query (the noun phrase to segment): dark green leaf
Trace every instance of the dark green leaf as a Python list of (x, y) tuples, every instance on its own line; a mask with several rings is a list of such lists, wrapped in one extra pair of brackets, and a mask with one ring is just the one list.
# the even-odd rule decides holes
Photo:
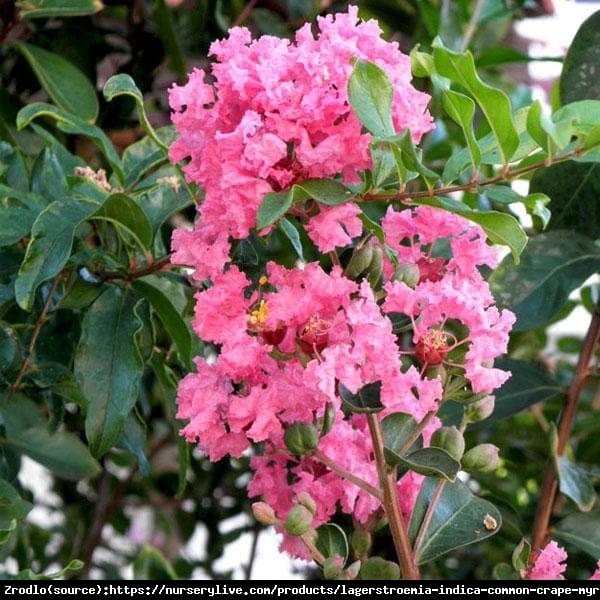
[(345, 533), (339, 526), (334, 523), (327, 523), (317, 528), (317, 535), (316, 546), (325, 558), (340, 556), (344, 562), (348, 559), (349, 547), (347, 537)]
[[(500, 511), (491, 503), (473, 495), (467, 486), (459, 480), (452, 483), (428, 477), (423, 483), (409, 524), (409, 535), (413, 541), (418, 537), (419, 545), (415, 548), (417, 563), (423, 564), (457, 548), (480, 541), (494, 534), (499, 530), (502, 520)], [(427, 524), (424, 532), (420, 532), (425, 514), (438, 485), (442, 485), (443, 489), (436, 504), (432, 517)]]
[(54, 201), (64, 200), (68, 190), (66, 175), (58, 156), (54, 148), (45, 148), (37, 158), (32, 169), (31, 180), (31, 190), (43, 200), (45, 206)]
[[(397, 454), (404, 446), (416, 428), (416, 422), (412, 416), (408, 414), (399, 412), (388, 415), (384, 418), (381, 423), (384, 439), (385, 448), (390, 451)], [(419, 436), (407, 451), (413, 451), (422, 448), (422, 436)]]
[(481, 109), (491, 129), (499, 147), (502, 162), (506, 164), (516, 151), (519, 145), (519, 136), (515, 127), (510, 101), (505, 93), (484, 83), (479, 77), (475, 69), (473, 58), (470, 53), (458, 54), (443, 47), (437, 39), (434, 43), (434, 58), (435, 66), (439, 74), (462, 86), (475, 100)]
[(293, 198), (291, 190), (281, 192), (272, 192), (265, 195), (259, 207), (256, 227), (260, 230), (272, 224), (286, 213), (291, 207), (293, 202)]
[(21, 521), (33, 508), (32, 504), (22, 498), (12, 485), (3, 479), (0, 479), (0, 529), (6, 531), (10, 529), (12, 520)]
[(93, 14), (99, 11), (104, 7), (103, 3), (99, 0), (18, 0), (16, 4), (20, 12), (20, 16), (27, 19), (42, 18), (69, 17), (89, 15)]
[(166, 6), (165, 0), (156, 0), (153, 4), (153, 15), (156, 26), (166, 53), (169, 58), (171, 68), (180, 78), (184, 78), (188, 71), (185, 57), (180, 39), (180, 32), (178, 31), (171, 6)]
[(561, 456), (555, 456), (555, 464), (559, 482), (559, 486), (561, 493), (565, 495), (575, 502), (580, 510), (585, 512), (590, 511), (594, 504), (596, 499), (596, 494), (594, 488), (590, 479), (582, 469), (570, 461), (565, 455)]
[(7, 207), (1, 207), (0, 212), (0, 246), (5, 246), (14, 244), (29, 234), (34, 221), (37, 215), (36, 212), (29, 209), (12, 206)]
[(491, 422), (509, 417), (539, 402), (547, 401), (563, 393), (564, 389), (545, 368), (537, 364), (521, 360), (503, 358), (495, 361), (495, 367), (509, 371), (513, 374), (495, 394), (496, 398), (494, 413), (489, 417), (482, 426), (486, 426)]
[(66, 133), (71, 134), (82, 135), (88, 137), (96, 143), (102, 152), (121, 183), (123, 182), (123, 173), (121, 161), (112, 143), (101, 129), (90, 124), (76, 116), (69, 113), (59, 108), (46, 103), (36, 102), (26, 106), (20, 110), (17, 116), (17, 129), (22, 129), (28, 125), (35, 119), (44, 116), (49, 116), (57, 121), (57, 127)]
[(90, 81), (79, 69), (59, 55), (33, 45), (20, 42), (13, 42), (13, 46), (26, 58), (48, 96), (61, 108), (88, 122), (94, 122), (98, 114), (99, 108), (96, 92)]
[(293, 200), (312, 198), (322, 205), (333, 206), (341, 204), (350, 200), (353, 196), (352, 191), (347, 188), (342, 184), (330, 179), (309, 179), (297, 184), (293, 185)]
[(548, 206), (552, 214), (548, 229), (570, 229), (580, 234), (588, 235), (593, 238), (600, 237), (600, 179), (600, 163), (580, 163), (569, 161), (536, 171), (531, 181), (530, 188), (531, 193), (543, 193), (552, 198)]
[(347, 389), (343, 384), (339, 383), (338, 388), (338, 392), (344, 403), (352, 412), (361, 413), (375, 413), (381, 411), (384, 407), (381, 403), (380, 399), (381, 389), (381, 381), (367, 384), (354, 393)]
[(18, 339), (13, 330), (9, 325), (1, 321), (0, 322), (0, 373), (6, 371), (13, 369), (17, 366), (20, 356)]
[(125, 425), (126, 420), (137, 399), (143, 364), (135, 339), (142, 325), (135, 312), (138, 299), (132, 291), (113, 285), (105, 290), (85, 313), (82, 324), (82, 332), (75, 359), (74, 371), (82, 391), (89, 402), (85, 426), (92, 453), (98, 457), (108, 451), (118, 439)]
[(440, 448), (432, 447), (419, 449), (406, 456), (401, 456), (387, 449), (384, 449), (386, 461), (389, 464), (402, 467), (424, 475), (443, 478), (453, 482), (461, 466), (460, 463), (444, 450)]
[(136, 241), (141, 248), (146, 251), (150, 248), (153, 236), (152, 227), (145, 213), (133, 199), (127, 195), (122, 193), (118, 193), (110, 196), (94, 214), (91, 218), (97, 218), (107, 220), (116, 225), (124, 228)]
[(33, 305), (36, 290), (40, 284), (57, 275), (68, 260), (71, 250), (75, 230), (78, 225), (90, 217), (98, 208), (98, 204), (83, 198), (54, 202), (40, 213), (33, 224), (30, 241), (15, 284), (15, 295), (18, 303), (25, 311), (30, 311)]
[(368, 558), (362, 563), (360, 571), (360, 578), (363, 580), (399, 580), (401, 577), (401, 573), (398, 564), (384, 559), (378, 556)]
[(481, 159), (481, 153), (473, 129), (473, 121), (475, 113), (475, 104), (473, 100), (467, 96), (451, 90), (444, 90), (442, 98), (444, 108), (448, 114), (461, 128), (465, 137), (472, 163), (475, 169), (479, 166)]
[[(123, 168), (125, 175), (125, 188), (129, 189), (136, 183), (149, 171), (168, 161), (168, 156), (163, 147), (157, 145), (152, 138), (145, 136), (144, 138), (128, 146), (124, 151), (122, 156)], [(156, 131), (157, 136), (166, 144), (170, 144), (174, 140), (175, 133), (173, 127), (163, 127)]]
[(137, 460), (141, 474), (146, 477), (150, 474), (151, 468), (145, 453), (146, 441), (146, 426), (135, 413), (133, 410), (127, 418), (122, 432), (117, 441), (116, 445), (130, 452)]
[(0, 181), (2, 181), (7, 185), (9, 189), (14, 189), (23, 192), (29, 191), (29, 181), (28, 172), (21, 149), (8, 143), (0, 141)]
[(562, 104), (585, 99), (600, 99), (600, 83), (597, 70), (600, 63), (600, 11), (596, 11), (581, 25), (572, 42), (564, 62), (563, 69), (560, 80), (560, 99)]
[(371, 62), (357, 61), (348, 82), (348, 94), (350, 103), (362, 124), (373, 134), (378, 137), (387, 137), (394, 134), (394, 129), (391, 112), (393, 95), (393, 88), (385, 72), (379, 67)]
[(569, 515), (554, 525), (552, 529), (552, 537), (555, 537), (564, 542), (570, 544), (587, 553), (595, 560), (600, 556), (600, 528), (598, 524), (600, 517), (600, 510), (586, 513), (574, 513)]
[(188, 370), (192, 368), (191, 359), (192, 335), (188, 326), (181, 316), (185, 307), (186, 299), (182, 292), (182, 285), (172, 280), (155, 275), (151, 275), (136, 280), (133, 285), (137, 292), (147, 299), (176, 345), (182, 360)]
[(487, 68), (500, 65), (527, 62), (534, 60), (528, 56), (528, 55), (516, 49), (509, 46), (494, 46), (483, 50), (476, 60), (478, 68)]
[(303, 254), (303, 250), (301, 241), (299, 233), (297, 228), (286, 218), (282, 218), (278, 225), (281, 229), (290, 242), (296, 253), (301, 260), (304, 260)]
[(133, 563), (133, 570), (134, 578), (138, 580), (171, 580), (178, 579), (172, 566), (159, 550), (148, 545), (144, 545)]
[(514, 311), (518, 316), (513, 331), (528, 330), (548, 322), (557, 314), (566, 302), (571, 291), (577, 288), (591, 275), (600, 270), (600, 248), (589, 239), (576, 233), (556, 230), (541, 234), (531, 239), (521, 256), (521, 263), (516, 266), (505, 258), (490, 278), (492, 290), (499, 304)]
[(151, 223), (154, 234), (171, 215), (180, 211), (189, 206), (193, 203), (191, 196), (184, 187), (176, 192), (172, 187), (167, 184), (153, 185), (138, 196), (136, 195), (135, 199), (147, 216)]
[(87, 477), (94, 477), (100, 470), (98, 463), (93, 459), (85, 445), (73, 434), (63, 431), (50, 433), (47, 426), (36, 405), (28, 399), (17, 395), (10, 404), (4, 404), (0, 410), (6, 433), (6, 442), (14, 449), (46, 467), (59, 476), (68, 479), (76, 480)]

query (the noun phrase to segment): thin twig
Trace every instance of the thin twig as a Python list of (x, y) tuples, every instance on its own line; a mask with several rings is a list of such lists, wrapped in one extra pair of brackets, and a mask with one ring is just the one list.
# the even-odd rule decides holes
[(31, 366), (31, 358), (34, 352), (36, 343), (43, 326), (47, 321), (47, 315), (54, 295), (63, 276), (59, 275), (55, 279), (49, 291), (41, 312), (36, 321), (30, 342), (28, 346), (27, 353), (22, 362), (21, 367), (14, 383), (10, 386), (8, 394), (9, 398), (13, 396), (21, 387), (23, 378)]
[(475, 5), (469, 21), (466, 28), (459, 48), (460, 52), (465, 52), (468, 48), (471, 41), (476, 31), (480, 15), (486, 0), (476, 0)]
[(419, 437), (435, 415), (437, 414), (437, 410), (433, 410), (428, 412), (422, 420), (417, 424), (415, 428), (400, 449), (396, 452), (399, 456), (403, 456), (412, 446)]
[[(594, 312), (585, 338), (572, 381), (567, 390), (565, 404), (561, 413), (557, 431), (557, 456), (562, 456), (567, 446), (575, 418), (579, 398), (590, 372), (590, 364), (593, 359), (596, 346), (600, 337), (600, 305), (597, 305)], [(558, 487), (553, 460), (549, 459), (546, 468), (544, 479), (540, 489), (539, 500), (534, 520), (531, 542), (532, 549), (530, 564), (534, 562), (547, 540), (549, 525)]]
[(409, 540), (407, 528), (399, 508), (397, 490), (396, 473), (395, 469), (390, 471), (384, 457), (384, 439), (380, 421), (376, 414), (367, 414), (367, 420), (373, 444), (373, 448), (383, 496), (383, 505), (396, 551), (397, 556), (404, 579), (409, 580), (420, 580), (421, 576), (415, 561)]
[(252, 537), (252, 541), (250, 550), (250, 554), (247, 565), (244, 568), (245, 580), (251, 580), (251, 576), (254, 563), (256, 559), (258, 543), (258, 539), (261, 532), (261, 528), (257, 523), (253, 530)]
[(236, 27), (242, 25), (250, 15), (256, 4), (258, 0), (250, 0), (246, 5), (242, 11), (235, 20), (232, 25), (232, 27)]
[(114, 271), (100, 272), (94, 274), (106, 281), (115, 280), (133, 281), (134, 280), (164, 269), (170, 263), (171, 255), (165, 255), (155, 260), (150, 264), (145, 267), (131, 271), (126, 272)]
[(339, 476), (353, 483), (358, 487), (376, 498), (380, 501), (382, 501), (382, 495), (379, 490), (361, 478), (348, 471), (322, 453), (319, 449), (315, 449), (311, 455), (318, 460)]

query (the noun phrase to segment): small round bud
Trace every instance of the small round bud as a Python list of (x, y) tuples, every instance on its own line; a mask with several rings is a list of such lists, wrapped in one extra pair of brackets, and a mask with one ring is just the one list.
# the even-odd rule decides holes
[(319, 439), (317, 430), (314, 425), (298, 422), (296, 422), (288, 427), (284, 435), (284, 442), (291, 453), (297, 456), (302, 456), (309, 453), (317, 447)]
[(404, 282), (409, 287), (414, 289), (419, 282), (420, 276), (420, 272), (418, 266), (413, 263), (399, 263), (391, 279), (394, 281)]
[(495, 445), (486, 443), (474, 447), (469, 450), (463, 455), (461, 463), (463, 469), (467, 471), (484, 472), (490, 472), (496, 469), (499, 465), (500, 461), (499, 454), (499, 450)]
[(342, 573), (344, 562), (342, 556), (335, 555), (326, 558), (323, 564), (323, 575), (325, 579), (329, 580), (333, 580), (338, 578)]
[(301, 536), (310, 530), (312, 525), (313, 515), (306, 507), (300, 504), (296, 504), (289, 512), (284, 524), (284, 529), (289, 535), (296, 536)]
[(358, 528), (353, 531), (350, 542), (352, 549), (357, 557), (367, 557), (372, 545), (372, 536), (370, 532), (363, 529)]
[(305, 507), (314, 515), (316, 514), (317, 510), (317, 506), (313, 498), (306, 492), (301, 492), (297, 498), (297, 503)]
[(458, 461), (460, 461), (464, 453), (465, 447), (464, 437), (457, 427), (453, 426), (444, 426), (435, 431), (431, 438), (430, 445), (444, 450), (451, 456)]
[(465, 411), (465, 421), (473, 423), (482, 421), (488, 417), (493, 413), (495, 406), (495, 397), (490, 395), (466, 406)]
[(383, 250), (378, 246), (373, 246), (373, 255), (372, 260), (367, 269), (367, 280), (372, 287), (376, 286), (380, 279), (383, 271)]
[(255, 518), (258, 522), (264, 525), (275, 525), (277, 522), (277, 518), (273, 509), (267, 503), (263, 502), (254, 502), (251, 507)]
[(371, 263), (373, 256), (373, 244), (368, 243), (358, 250), (355, 250), (344, 271), (345, 276), (350, 279), (355, 279), (364, 272)]

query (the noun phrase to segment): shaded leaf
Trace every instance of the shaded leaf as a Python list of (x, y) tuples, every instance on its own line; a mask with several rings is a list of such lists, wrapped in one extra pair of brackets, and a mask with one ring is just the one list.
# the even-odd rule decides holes
[[(384, 439), (384, 447), (393, 453), (397, 453), (406, 443), (416, 428), (416, 422), (412, 416), (408, 414), (399, 412), (388, 415), (381, 422)], [(422, 448), (422, 436), (420, 436), (411, 446), (410, 450), (416, 450)]]
[(298, 230), (291, 221), (286, 218), (282, 218), (278, 225), (281, 229), (290, 242), (292, 246), (298, 257), (302, 260), (304, 259), (303, 252), (302, 244)]
[(327, 523), (317, 528), (317, 533), (316, 546), (325, 558), (340, 556), (344, 562), (347, 560), (349, 552), (349, 546), (347, 537), (344, 531), (339, 526), (334, 523)]
[(309, 179), (294, 185), (292, 189), (294, 201), (308, 199), (312, 198), (321, 204), (328, 206), (333, 206), (341, 204), (350, 200), (353, 196), (353, 192), (339, 182), (329, 179)]
[(367, 384), (354, 393), (349, 390), (341, 383), (338, 384), (338, 392), (344, 403), (352, 412), (363, 413), (373, 413), (381, 411), (384, 407), (381, 403), (380, 399), (381, 389), (381, 381)]
[(291, 208), (293, 201), (292, 190), (281, 192), (271, 192), (265, 195), (260, 204), (257, 216), (256, 228), (260, 230), (272, 224), (286, 213)]
[(31, 503), (23, 499), (13, 486), (3, 479), (0, 479), (0, 535), (7, 534), (5, 539), (1, 543), (5, 543), (10, 532), (14, 530), (17, 521), (23, 520), (33, 507)]
[(436, 477), (441, 477), (450, 481), (454, 480), (461, 466), (459, 462), (443, 449), (435, 447), (429, 447), (417, 450), (408, 455), (402, 456), (388, 449), (384, 449), (386, 461), (389, 464), (402, 467), (424, 475)]
[(146, 441), (146, 425), (138, 417), (133, 410), (127, 417), (122, 433), (117, 441), (116, 445), (130, 452), (137, 460), (141, 474), (146, 477), (150, 474), (151, 468), (145, 453)]
[(16, 5), (20, 12), (20, 16), (27, 19), (44, 18), (67, 17), (90, 15), (102, 10), (104, 6), (100, 0), (70, 0), (66, 3), (65, 0), (17, 0)]
[(555, 456), (555, 462), (559, 483), (559, 488), (561, 492), (575, 502), (580, 510), (585, 512), (590, 511), (594, 504), (596, 499), (596, 494), (594, 488), (590, 479), (582, 469), (570, 461), (565, 455), (561, 456)]
[(598, 524), (600, 517), (600, 511), (596, 510), (588, 513), (574, 513), (567, 516), (554, 525), (552, 529), (552, 536), (572, 545), (587, 553), (595, 560), (600, 556), (600, 528)]

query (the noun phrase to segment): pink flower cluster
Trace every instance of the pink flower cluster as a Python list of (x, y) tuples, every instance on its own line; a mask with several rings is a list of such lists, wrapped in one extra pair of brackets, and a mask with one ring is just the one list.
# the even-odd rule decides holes
[[(330, 405), (336, 416), (331, 431), (320, 439), (319, 449), (326, 457), (376, 487), (377, 478), (366, 421), (362, 415), (345, 416), (338, 391), (340, 382), (354, 394), (366, 384), (381, 382), (382, 416), (396, 412), (408, 413), (418, 421), (437, 408), (443, 394), (441, 377), (426, 373), (430, 365), (456, 361), (475, 392), (490, 392), (509, 375), (491, 366), (492, 360), (506, 350), (508, 331), (515, 317), (509, 312), (498, 312), (477, 266), (495, 264), (482, 230), (464, 219), (434, 208), (421, 207), (397, 212), (390, 210), (382, 222), (388, 250), (404, 263), (420, 266), (421, 279), (414, 289), (392, 278), (392, 262), (387, 265), (386, 299), (382, 304), (365, 279), (360, 284), (345, 277), (339, 265), (327, 272), (316, 262), (292, 270), (269, 262), (265, 276), (253, 284), (236, 265), (213, 277), (213, 286), (196, 294), (195, 330), (199, 337), (219, 348), (216, 360), (196, 359), (197, 372), (184, 377), (178, 392), (178, 418), (190, 420), (181, 432), (216, 460), (228, 455), (239, 456), (259, 442), (262, 451), (251, 459), (255, 475), (248, 488), (251, 496), (261, 496), (284, 518), (301, 492), (308, 492), (316, 502), (315, 526), (327, 521), (339, 506), (363, 523), (379, 508), (379, 501), (329, 469), (314, 456), (293, 457), (284, 444), (285, 428), (295, 422), (317, 423)], [(402, 352), (388, 313), (402, 312), (414, 322), (414, 346)], [(409, 515), (419, 489), (421, 477), (411, 473), (399, 481), (402, 510)], [(443, 355), (438, 361), (418, 350), (424, 339)], [(444, 241), (451, 253), (445, 258), (430, 255)], [(440, 423), (434, 418), (424, 433), (425, 442)], [(290, 538), (287, 549), (302, 556), (303, 550)]]
[[(530, 580), (560, 580), (564, 579), (563, 573), (566, 569), (566, 561), (568, 558), (567, 552), (554, 541), (550, 541), (541, 551), (538, 555), (532, 567), (525, 573), (524, 578)], [(600, 559), (596, 569), (589, 580), (600, 580)]]
[[(409, 128), (415, 142), (433, 126), (426, 108), (430, 97), (412, 87), (409, 58), (400, 52), (397, 44), (383, 41), (376, 21), (358, 22), (356, 6), (347, 12), (318, 19), (319, 35), (314, 39), (309, 23), (297, 32), (294, 43), (267, 35), (253, 41), (246, 28), (233, 28), (226, 40), (213, 43), (210, 53), (217, 59), (212, 68), (212, 84), (202, 70), (193, 70), (186, 85), (172, 87), (170, 101), (179, 138), (171, 145), (170, 156), (174, 162), (190, 159), (184, 169), (188, 180), (202, 185), (205, 195), (194, 231), (176, 231), (173, 238), (173, 262), (193, 266), (198, 280), (218, 274), (229, 260), (230, 239), (244, 239), (255, 225), (258, 207), (265, 193), (284, 189), (301, 180), (341, 175), (345, 183), (358, 181), (358, 173), (370, 166), (369, 151), (370, 135), (364, 133), (348, 102), (347, 86), (355, 58), (372, 61), (385, 70), (394, 87), (393, 120), (398, 131)], [(355, 206), (324, 208), (307, 230), (322, 252), (346, 244), (360, 227)]]

